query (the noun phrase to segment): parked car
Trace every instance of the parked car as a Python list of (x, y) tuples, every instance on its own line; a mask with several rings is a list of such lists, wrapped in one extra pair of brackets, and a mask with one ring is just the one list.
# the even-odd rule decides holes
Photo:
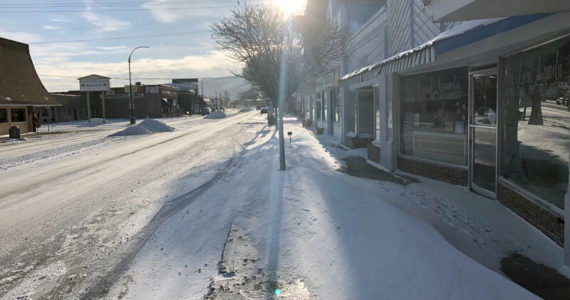
[(257, 105), (259, 106), (256, 106), (256, 110), (261, 110), (261, 106)]
[(208, 115), (212, 113), (211, 112), (210, 108), (206, 107), (204, 108), (203, 108), (201, 113), (204, 117), (204, 115)]
[(260, 110), (260, 114), (268, 113), (268, 108), (266, 107), (262, 107)]

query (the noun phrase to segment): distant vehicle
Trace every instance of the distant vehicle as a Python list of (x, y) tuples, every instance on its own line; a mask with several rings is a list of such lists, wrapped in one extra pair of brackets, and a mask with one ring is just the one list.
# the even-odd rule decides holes
[(260, 114), (268, 113), (268, 108), (266, 107), (262, 107), (260, 110)]
[(261, 110), (261, 106), (257, 105), (259, 106), (256, 106), (256, 110)]
[(203, 108), (201, 113), (204, 117), (204, 115), (208, 115), (212, 113), (211, 112), (210, 108), (206, 107), (204, 108)]

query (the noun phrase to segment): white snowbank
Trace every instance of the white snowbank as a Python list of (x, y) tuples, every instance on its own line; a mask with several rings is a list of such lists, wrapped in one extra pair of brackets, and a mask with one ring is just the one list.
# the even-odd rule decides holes
[(224, 112), (220, 111), (216, 111), (212, 113), (204, 118), (205, 119), (222, 119), (227, 117), (227, 116)]
[(106, 122), (107, 121), (101, 118), (93, 118), (89, 121), (83, 121), (83, 123), (78, 127), (94, 127), (102, 125), (104, 125)]
[(277, 132), (260, 127), (259, 137), (249, 143), (236, 167), (217, 183), (215, 189), (209, 189), (162, 225), (155, 235), (156, 239), (150, 240), (137, 255), (124, 277), (116, 285), (111, 294), (118, 295), (123, 287), (129, 285), (124, 299), (157, 298), (201, 298), (205, 295), (210, 279), (218, 274), (218, 264), (230, 226), (234, 223), (248, 233), (266, 266), (263, 270), (286, 282), (302, 280), (315, 299), (539, 299), (528, 291), (471, 259), (451, 245), (429, 224), (403, 211), (388, 200), (414, 201), (418, 196), (408, 188), (391, 183), (365, 180), (336, 172), (339, 162), (327, 152), (310, 131), (303, 129), (297, 124), (285, 123), (285, 131), (294, 131), (292, 143), (287, 149), (287, 172), (279, 171)]
[(174, 128), (167, 125), (159, 121), (152, 119), (145, 119), (145, 120), (135, 125), (130, 127), (111, 135), (112, 136), (126, 136), (141, 135), (157, 133), (166, 132), (170, 132), (174, 131)]

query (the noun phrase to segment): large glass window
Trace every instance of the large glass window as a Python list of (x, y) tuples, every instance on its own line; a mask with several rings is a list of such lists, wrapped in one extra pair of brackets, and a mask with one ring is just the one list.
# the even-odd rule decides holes
[(501, 175), (532, 193), (564, 210), (564, 197), (568, 188), (568, 164), (570, 140), (569, 132), (570, 124), (570, 38), (567, 37), (534, 49), (504, 58), (501, 71), (504, 77), (502, 91), (501, 112)]
[(26, 117), (26, 109), (22, 108), (14, 108), (12, 109), (11, 110), (11, 121), (14, 122), (26, 122), (27, 118)]
[(0, 108), (0, 123), (4, 123), (8, 122), (7, 115), (7, 109), (3, 108)]
[(405, 155), (440, 162), (461, 165), (467, 165), (467, 132), (466, 128), (468, 115), (468, 71), (467, 67), (452, 69), (410, 76), (401, 78), (400, 125), (400, 152)]

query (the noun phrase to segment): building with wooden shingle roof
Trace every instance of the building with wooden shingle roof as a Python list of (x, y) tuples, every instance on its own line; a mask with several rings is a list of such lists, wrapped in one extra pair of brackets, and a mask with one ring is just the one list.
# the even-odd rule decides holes
[(2, 38), (0, 38), (0, 136), (8, 134), (8, 131), (11, 126), (15, 126), (19, 127), (21, 132), (25, 133), (33, 130), (32, 117), (34, 111), (34, 107), (50, 106), (57, 105), (45, 88), (41, 82), (37, 74), (31, 58), (28, 45), (26, 44)]

